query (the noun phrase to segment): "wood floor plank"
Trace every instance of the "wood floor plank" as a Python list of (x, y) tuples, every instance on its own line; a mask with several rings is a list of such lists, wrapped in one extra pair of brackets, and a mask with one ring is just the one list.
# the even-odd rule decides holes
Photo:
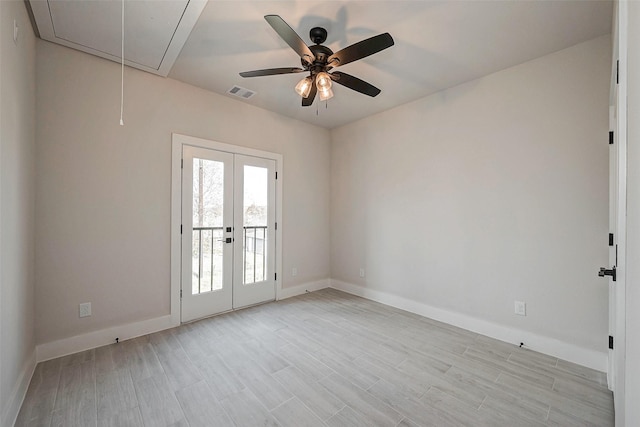
[(346, 405), (343, 402), (319, 384), (312, 378), (305, 375), (295, 367), (288, 367), (274, 374), (275, 378), (294, 395), (304, 402), (305, 405), (323, 421), (334, 415)]
[(212, 398), (212, 391), (204, 380), (181, 389), (176, 392), (176, 396), (182, 408), (190, 427), (227, 426), (232, 424), (231, 420), (222, 407), (215, 398)]
[(323, 386), (350, 407), (370, 421), (374, 425), (389, 425), (394, 426), (398, 424), (403, 417), (395, 410), (371, 394), (365, 391), (356, 385), (352, 384), (348, 380), (337, 374), (334, 374), (318, 382)]
[(149, 343), (143, 343), (145, 344), (133, 346), (128, 354), (128, 363), (132, 378), (134, 382), (143, 379), (151, 377), (155, 375), (164, 373), (163, 369), (154, 350), (152, 345)]
[(234, 360), (225, 360), (225, 362), (246, 387), (251, 390), (257, 399), (270, 411), (294, 396), (270, 374), (254, 363), (253, 359), (242, 359), (238, 358)]
[(595, 382), (603, 386), (603, 387), (607, 387), (607, 380), (606, 373), (601, 372), (566, 361), (562, 360), (558, 360), (556, 367), (560, 370), (564, 371), (582, 378), (589, 381)]
[(98, 418), (98, 427), (144, 427), (142, 416), (138, 407), (137, 406), (121, 412), (114, 413), (108, 416)]
[(451, 425), (455, 419), (450, 419), (447, 414), (434, 407), (425, 404), (405, 389), (390, 383), (383, 379), (370, 388), (370, 393), (402, 415), (423, 426), (436, 427), (443, 425)]
[(335, 372), (330, 368), (310, 354), (298, 348), (294, 344), (290, 344), (280, 349), (280, 354), (289, 364), (294, 366), (304, 373), (317, 381)]
[(66, 366), (61, 369), (60, 378), (54, 409), (55, 411), (77, 406), (81, 405), (85, 408), (91, 405), (95, 406), (95, 390), (96, 388), (94, 362), (89, 360), (88, 362)]
[(371, 422), (365, 415), (358, 412), (348, 406), (345, 407), (335, 415), (326, 421), (326, 424), (331, 427), (371, 427)]
[(279, 349), (270, 347), (269, 345), (256, 339), (252, 339), (243, 343), (243, 346), (248, 353), (250, 358), (251, 358), (266, 371), (272, 374), (291, 365), (279, 355)]
[(177, 351), (182, 350), (182, 347), (178, 338), (176, 328), (172, 328), (172, 329), (161, 331), (150, 335), (149, 338), (152, 345), (157, 355), (160, 356), (167, 353), (171, 353)]
[(253, 427), (257, 426), (266, 427), (276, 427), (279, 425), (274, 417), (264, 408), (253, 394), (248, 390), (244, 390), (240, 392), (232, 394), (221, 400), (220, 403), (234, 423), (236, 427)]
[(326, 427), (326, 424), (306, 406), (298, 398), (294, 397), (273, 410), (271, 413), (282, 427)]
[(414, 375), (408, 374), (372, 356), (367, 355), (363, 355), (355, 361), (360, 367), (372, 373), (379, 378), (395, 384), (401, 384), (403, 389), (407, 390), (414, 396), (418, 398), (424, 394), (433, 384), (432, 377), (425, 375)]
[(245, 386), (237, 375), (230, 370), (219, 355), (215, 354), (201, 362), (196, 364), (202, 376), (206, 380), (210, 387), (214, 396), (219, 400), (223, 399), (229, 395), (245, 390)]
[(174, 391), (176, 391), (196, 383), (202, 380), (201, 373), (191, 361), (183, 349), (181, 348), (174, 351), (166, 351), (158, 355), (158, 358), (167, 377)]
[(98, 418), (109, 418), (116, 413), (123, 412), (138, 406), (138, 404), (132, 379), (129, 370), (125, 368), (98, 375), (96, 377), (97, 412)]
[(140, 380), (134, 381), (134, 385), (142, 417), (145, 425), (162, 427), (160, 426), (188, 425), (181, 408), (176, 398), (169, 381), (163, 372)]

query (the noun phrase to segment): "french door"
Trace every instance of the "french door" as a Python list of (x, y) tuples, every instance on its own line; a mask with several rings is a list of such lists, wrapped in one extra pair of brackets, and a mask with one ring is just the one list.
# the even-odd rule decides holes
[(182, 149), (182, 204), (181, 321), (184, 322), (275, 299), (275, 160), (185, 145)]

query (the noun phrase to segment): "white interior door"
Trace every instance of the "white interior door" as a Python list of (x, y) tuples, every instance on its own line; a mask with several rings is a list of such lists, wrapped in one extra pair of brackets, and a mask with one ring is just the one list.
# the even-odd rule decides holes
[(275, 160), (237, 154), (194, 146), (184, 145), (182, 165), (182, 224), (181, 321), (186, 322), (231, 310), (275, 299), (275, 172)]
[(226, 311), (232, 310), (233, 249), (233, 155), (229, 153), (184, 145), (183, 150), (182, 217), (182, 321), (184, 322)]
[(275, 264), (274, 260), (275, 244), (275, 161), (267, 159), (241, 155), (235, 155), (234, 170), (235, 199), (234, 220), (235, 227), (233, 301), (234, 309), (275, 299)]

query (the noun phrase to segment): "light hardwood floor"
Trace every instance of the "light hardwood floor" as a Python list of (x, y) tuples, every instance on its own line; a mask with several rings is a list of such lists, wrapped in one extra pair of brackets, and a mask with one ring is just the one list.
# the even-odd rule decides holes
[(166, 331), (41, 363), (37, 367), (18, 419), (17, 426), (291, 426), (403, 426), (614, 426), (613, 403), (602, 373), (335, 290), (324, 290), (203, 320)]

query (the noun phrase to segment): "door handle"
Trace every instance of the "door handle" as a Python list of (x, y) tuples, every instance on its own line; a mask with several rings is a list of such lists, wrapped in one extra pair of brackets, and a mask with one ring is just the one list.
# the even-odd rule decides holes
[(216, 241), (227, 243), (232, 243), (233, 241), (233, 239), (229, 237), (225, 238), (227, 239), (219, 239)]
[(612, 269), (600, 268), (598, 275), (600, 277), (611, 276), (613, 281), (616, 281), (616, 268), (615, 265)]

